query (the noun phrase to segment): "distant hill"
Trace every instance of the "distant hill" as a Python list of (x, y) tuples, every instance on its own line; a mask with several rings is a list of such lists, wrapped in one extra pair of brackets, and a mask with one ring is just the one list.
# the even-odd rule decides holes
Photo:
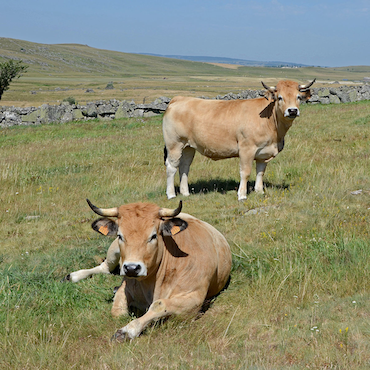
[[(39, 84), (49, 84), (45, 81), (53, 79), (56, 85), (58, 79), (73, 79), (75, 83), (103, 79), (110, 81), (127, 78), (139, 79), (141, 82), (143, 78), (159, 78), (166, 79), (172, 76), (180, 76), (190, 78), (202, 76), (209, 78), (222, 76), (226, 78), (246, 76), (256, 80), (255, 85), (259, 86), (261, 77), (277, 79), (286, 78), (302, 81), (306, 81), (311, 79), (335, 81), (344, 80), (360, 81), (365, 77), (370, 76), (370, 66), (355, 66), (336, 68), (326, 68), (307, 66), (295, 63), (274, 61), (265, 62), (221, 57), (193, 56), (127, 53), (94, 48), (87, 45), (75, 44), (44, 44), (15, 39), (0, 37), (0, 62), (11, 59), (16, 60), (21, 60), (30, 67), (22, 80), (42, 77), (43, 81), (39, 80)], [(222, 67), (216, 64), (239, 65), (236, 69)]]
[(87, 45), (73, 44), (45, 44), (37, 43), (21, 40), (0, 37), (0, 62), (8, 59), (21, 60), (30, 66), (26, 76), (32, 76), (39, 75), (59, 77), (71, 76), (98, 76), (125, 77), (163, 75), (214, 75), (218, 73), (225, 75), (234, 75), (237, 71), (232, 71), (209, 64), (201, 63), (196, 63), (186, 60), (178, 60), (162, 57), (148, 55), (128, 53), (93, 48)]
[(288, 62), (274, 61), (259, 61), (239, 59), (222, 57), (193, 56), (173, 55), (164, 55), (148, 53), (140, 53), (143, 55), (147, 55), (161, 57), (176, 59), (192, 61), (198, 62), (228, 64), (232, 64), (244, 66), (265, 67), (275, 67), (279, 68), (284, 67), (292, 67), (290, 68), (299, 67), (309, 67), (309, 65), (300, 64)]

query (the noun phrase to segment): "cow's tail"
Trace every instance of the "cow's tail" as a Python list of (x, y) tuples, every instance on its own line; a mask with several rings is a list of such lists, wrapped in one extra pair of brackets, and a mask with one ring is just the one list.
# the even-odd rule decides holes
[(166, 146), (164, 146), (164, 164), (166, 164), (166, 161), (168, 154)]

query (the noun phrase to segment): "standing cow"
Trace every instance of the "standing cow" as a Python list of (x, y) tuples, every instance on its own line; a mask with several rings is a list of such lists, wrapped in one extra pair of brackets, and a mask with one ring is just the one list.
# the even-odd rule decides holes
[(256, 175), (255, 192), (263, 192), (263, 176), (268, 162), (276, 156), (284, 147), (284, 138), (295, 118), (299, 116), (299, 103), (310, 98), (310, 88), (315, 80), (307, 85), (301, 85), (292, 81), (281, 81), (274, 87), (269, 87), (262, 83), (266, 90), (265, 97), (248, 100), (234, 100), (230, 101), (216, 100), (207, 100), (196, 98), (176, 96), (172, 99), (163, 118), (163, 132), (165, 144), (165, 162), (167, 169), (167, 198), (175, 198), (174, 178), (178, 168), (180, 177), (180, 194), (189, 196), (188, 179), (189, 169), (196, 151), (214, 160), (236, 157), (240, 157), (240, 183), (238, 191), (238, 200), (246, 199), (247, 191), (247, 182), (249, 178), (254, 160), (256, 161)]
[(112, 273), (120, 263), (120, 274), (124, 276), (123, 282), (116, 293), (111, 313), (115, 316), (127, 314), (129, 310), (133, 308), (146, 313), (117, 331), (115, 335), (116, 340), (132, 339), (140, 335), (149, 323), (174, 314), (191, 313), (195, 314), (201, 310), (203, 305), (219, 293), (227, 284), (231, 268), (231, 254), (229, 245), (223, 235), (209, 224), (181, 211), (182, 202), (176, 210), (165, 209), (151, 203), (135, 203), (109, 209), (100, 209), (87, 200), (92, 210), (103, 217), (92, 223), (93, 229), (102, 234), (117, 237), (109, 248), (106, 259), (101, 265), (91, 269), (75, 271), (67, 276), (66, 280), (75, 282), (98, 273)]

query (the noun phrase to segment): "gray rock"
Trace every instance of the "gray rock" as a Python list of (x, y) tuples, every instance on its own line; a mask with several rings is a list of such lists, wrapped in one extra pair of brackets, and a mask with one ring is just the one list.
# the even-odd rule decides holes
[(119, 105), (119, 101), (115, 99), (111, 99), (110, 102), (111, 106), (115, 108), (117, 108)]
[(328, 97), (323, 97), (319, 99), (319, 103), (322, 104), (327, 105), (325, 104), (330, 104), (330, 98)]
[(133, 113), (133, 117), (143, 117), (144, 115), (144, 109), (135, 109)]
[(38, 113), (39, 117), (38, 122), (44, 124), (46, 124), (54, 122), (60, 122), (65, 112), (68, 108), (66, 108), (71, 106), (67, 105), (53, 106), (45, 104), (44, 104), (39, 108)]
[(65, 112), (61, 118), (61, 123), (64, 123), (69, 122), (73, 120), (73, 116), (72, 112)]
[(341, 102), (338, 96), (336, 95), (330, 95), (329, 98), (330, 103), (333, 104), (340, 104)]
[(73, 108), (72, 114), (73, 120), (81, 120), (85, 117), (84, 116), (82, 112), (81, 109), (76, 109), (78, 108), (74, 109)]
[(102, 104), (104, 105), (99, 105), (97, 109), (98, 110), (98, 114), (102, 116), (108, 115), (115, 114), (116, 110), (111, 104)]
[(19, 117), (16, 113), (12, 112), (5, 112), (4, 115), (6, 120), (12, 121), (16, 121), (20, 118)]
[(321, 88), (323, 89), (318, 89), (318, 94), (316, 94), (320, 97), (329, 97), (330, 93), (330, 92), (328, 88)]
[(124, 118), (128, 118), (133, 116), (133, 105), (127, 102), (128, 101), (124, 101), (122, 102), (121, 102), (117, 109), (115, 116), (116, 119)]
[(159, 105), (164, 104), (168, 105), (170, 103), (171, 99), (167, 97), (160, 97), (156, 99), (155, 100), (153, 103), (155, 105)]
[(143, 117), (148, 117), (146, 118), (156, 116), (160, 114), (161, 113), (156, 113), (153, 111), (148, 111), (143, 113)]
[(316, 104), (320, 102), (320, 98), (319, 95), (315, 94), (313, 94), (309, 100), (309, 103), (314, 104)]
[(86, 107), (82, 112), (85, 116), (93, 118), (96, 118), (98, 114), (98, 111), (96, 105), (93, 103), (87, 103)]
[(348, 95), (350, 102), (354, 102), (358, 100), (357, 95), (357, 91), (355, 89), (351, 89), (348, 93)]
[(38, 121), (39, 116), (39, 112), (38, 111), (34, 111), (34, 112), (27, 114), (21, 116), (22, 120), (22, 122), (30, 122), (34, 123)]
[(346, 103), (350, 102), (350, 99), (348, 93), (341, 91), (337, 92), (337, 94), (338, 97), (342, 103)]

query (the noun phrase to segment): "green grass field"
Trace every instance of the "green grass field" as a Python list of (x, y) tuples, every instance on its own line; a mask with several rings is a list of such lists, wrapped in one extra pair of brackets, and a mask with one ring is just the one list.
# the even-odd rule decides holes
[[(120, 283), (120, 276), (97, 276), (76, 284), (62, 283), (61, 279), (70, 271), (96, 266), (95, 257), (104, 257), (111, 240), (95, 233), (89, 226), (96, 217), (85, 202), (87, 197), (99, 207), (111, 207), (130, 202), (149, 201), (165, 207), (175, 207), (179, 199), (167, 200), (165, 193), (166, 176), (163, 161), (163, 142), (160, 118), (80, 122), (64, 124), (2, 129), (0, 133), (0, 318), (0, 369), (304, 369), (368, 369), (370, 365), (370, 139), (370, 102), (348, 104), (321, 106), (303, 106), (301, 116), (288, 133), (284, 151), (268, 165), (265, 177), (266, 191), (263, 196), (250, 192), (246, 201), (238, 203), (236, 191), (239, 182), (238, 159), (213, 162), (197, 154), (192, 165), (189, 178), (192, 195), (184, 200), (183, 210), (212, 224), (225, 235), (232, 248), (233, 266), (231, 283), (201, 319), (194, 321), (178, 317), (150, 327), (136, 341), (120, 344), (110, 342), (112, 334), (132, 318), (126, 317), (115, 319), (110, 314), (113, 287)], [(254, 174), (250, 180), (251, 189), (255, 178)]]

